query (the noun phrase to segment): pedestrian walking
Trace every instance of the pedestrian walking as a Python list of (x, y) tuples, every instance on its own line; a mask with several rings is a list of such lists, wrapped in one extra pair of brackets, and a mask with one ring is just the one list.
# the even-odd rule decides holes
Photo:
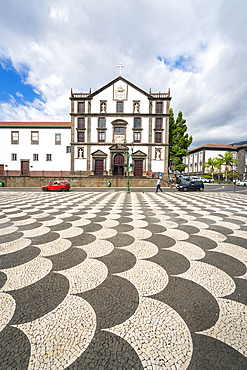
[(159, 189), (161, 192), (163, 192), (160, 186), (161, 184), (161, 182), (160, 177), (157, 181), (156, 192), (157, 193)]

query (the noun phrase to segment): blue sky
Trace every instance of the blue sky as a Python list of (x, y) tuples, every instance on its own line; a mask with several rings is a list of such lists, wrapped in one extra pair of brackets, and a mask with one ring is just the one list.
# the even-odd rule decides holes
[(6, 63), (6, 61), (0, 65), (0, 79), (1, 83), (0, 96), (0, 101), (5, 102), (10, 102), (13, 98), (20, 104), (25, 104), (25, 102), (33, 102), (37, 98), (41, 97), (34, 91), (33, 87), (24, 82), (28, 72), (27, 72), (26, 68), (22, 68), (22, 73), (18, 73), (11, 64), (11, 62)]
[(95, 91), (118, 76), (118, 63), (124, 64), (122, 75), (142, 89), (167, 92), (170, 87), (172, 99), (171, 104), (176, 117), (180, 109), (187, 122), (188, 132), (194, 139), (192, 147), (208, 143), (225, 144), (246, 140), (247, 83), (247, 50), (246, 46), (247, 34), (247, 2), (240, 0), (179, 0), (171, 2), (170, 0), (124, 0), (120, 3), (113, 0), (98, 1), (96, 6), (94, 1), (62, 0), (54, 0), (50, 2), (39, 0), (26, 0), (22, 2), (18, 0), (0, 1), (0, 75), (0, 121), (69, 121), (70, 104), (69, 97), (71, 88), (75, 91)]

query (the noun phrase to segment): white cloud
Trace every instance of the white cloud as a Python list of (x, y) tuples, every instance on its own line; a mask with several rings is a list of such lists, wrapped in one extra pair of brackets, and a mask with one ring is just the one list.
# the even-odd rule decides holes
[[(118, 75), (117, 63), (124, 63), (123, 76), (146, 91), (166, 91), (171, 87), (172, 105), (176, 115), (181, 109), (188, 125), (189, 132), (194, 138), (193, 147), (206, 143), (227, 143), (247, 139), (245, 133), (245, 121), (247, 86), (246, 82), (247, 68), (246, 64), (247, 56), (246, 42), (247, 36), (247, 3), (243, 1), (203, 0), (199, 2), (191, 0), (170, 1), (166, 0), (124, 0), (120, 2), (113, 0), (98, 1), (60, 0), (47, 1), (41, 0), (27, 0), (23, 3), (17, 0), (0, 3), (0, 60), (10, 59), (17, 71), (22, 72), (25, 67), (27, 72), (25, 82), (31, 85), (35, 91), (40, 93), (41, 100), (35, 100), (33, 104), (26, 103), (24, 96), (22, 105), (14, 100), (0, 104), (0, 120), (69, 120), (69, 103), (70, 87), (75, 91), (88, 91), (91, 86), (94, 91)], [(187, 71), (175, 68), (171, 69), (156, 58), (160, 57), (173, 62), (181, 56), (191, 61), (193, 67)]]

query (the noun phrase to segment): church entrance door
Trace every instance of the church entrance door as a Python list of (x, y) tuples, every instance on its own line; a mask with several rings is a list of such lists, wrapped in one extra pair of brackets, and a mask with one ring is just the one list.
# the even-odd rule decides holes
[(134, 176), (142, 176), (143, 174), (143, 160), (134, 160)]
[(95, 160), (95, 175), (103, 175), (103, 160)]
[(124, 156), (121, 154), (117, 154), (116, 156), (115, 154), (114, 160), (114, 164), (113, 175), (123, 175), (124, 173), (123, 167), (124, 161)]

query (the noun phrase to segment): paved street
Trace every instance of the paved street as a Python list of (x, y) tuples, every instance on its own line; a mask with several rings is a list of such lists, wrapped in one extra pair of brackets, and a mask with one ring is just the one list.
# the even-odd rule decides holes
[(0, 194), (0, 370), (21, 369), (70, 369), (129, 369), (187, 369), (191, 370), (220, 369), (247, 370), (247, 192), (241, 189), (235, 193), (228, 191), (215, 191), (217, 185), (213, 185), (210, 191), (182, 193), (177, 191), (168, 191), (161, 193), (137, 191), (127, 195), (122, 191), (74, 191), (67, 193), (43, 193), (39, 191), (11, 191), (4, 189)]

